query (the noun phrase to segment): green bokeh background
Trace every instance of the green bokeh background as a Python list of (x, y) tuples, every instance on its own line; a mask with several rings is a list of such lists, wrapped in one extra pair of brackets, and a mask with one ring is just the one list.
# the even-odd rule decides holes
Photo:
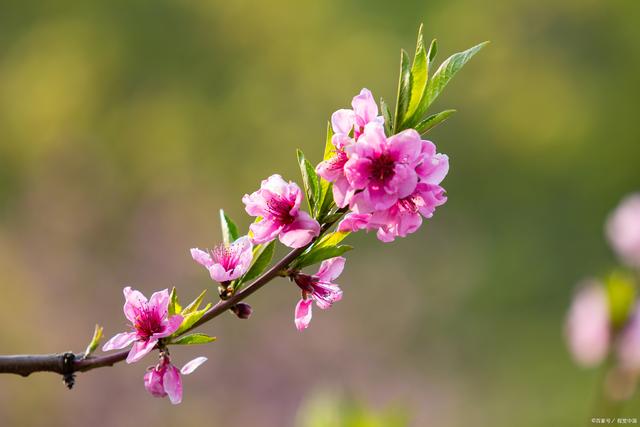
[[(141, 381), (146, 362), (80, 374), (75, 391), (66, 392), (57, 376), (42, 374), (28, 378), (0, 377), (0, 426), (70, 426), (212, 425), (306, 426), (341, 425), (339, 421), (313, 422), (327, 395), (354, 402), (379, 414), (403, 412), (412, 426), (582, 426), (590, 420), (599, 372), (578, 369), (566, 354), (562, 334), (563, 317), (576, 282), (586, 275), (605, 274), (616, 262), (603, 237), (603, 221), (622, 196), (639, 188), (640, 3), (636, 1), (561, 0), (551, 1), (269, 1), (174, 1), (44, 2), (0, 0), (0, 296), (0, 353), (37, 353), (84, 348), (97, 321), (108, 336), (123, 329), (121, 288), (128, 283), (147, 293), (176, 284), (186, 299), (212, 283), (187, 253), (190, 246), (210, 247), (220, 238), (216, 213), (222, 206), (245, 228), (249, 223), (239, 199), (272, 172), (297, 180), (295, 147), (317, 162), (323, 149), (326, 120), (364, 86), (389, 100), (394, 100), (399, 48), (413, 49), (418, 23), (425, 22), (425, 37), (440, 40), (439, 60), (486, 39), (493, 43), (474, 58), (440, 97), (433, 109), (457, 108), (460, 112), (429, 135), (452, 160), (445, 184), (450, 199), (418, 233), (389, 245), (379, 243), (373, 234), (358, 235), (341, 283), (346, 297), (327, 312), (316, 311), (311, 329), (299, 334), (293, 326), (293, 310), (298, 294), (287, 281), (275, 282), (250, 300), (256, 312), (249, 322), (226, 315), (204, 329), (220, 339), (210, 346), (173, 351), (178, 366), (194, 355), (207, 355), (210, 361), (185, 381), (185, 401), (178, 408), (147, 395)], [(391, 425), (372, 416), (350, 426)], [(640, 417), (637, 397), (626, 407), (626, 415)]]

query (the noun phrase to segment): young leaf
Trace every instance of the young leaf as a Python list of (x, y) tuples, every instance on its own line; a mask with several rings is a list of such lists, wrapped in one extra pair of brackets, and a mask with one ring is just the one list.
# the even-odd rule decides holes
[(396, 133), (400, 130), (399, 127), (404, 120), (408, 105), (410, 101), (411, 91), (411, 78), (409, 57), (406, 51), (401, 50), (401, 55), (400, 74), (398, 88), (396, 108), (394, 122), (394, 130)]
[(392, 118), (390, 109), (387, 103), (381, 98), (380, 101), (380, 108), (384, 119), (385, 133), (390, 136), (393, 130), (393, 118)]
[(254, 260), (250, 268), (247, 272), (242, 279), (242, 283), (253, 279), (259, 276), (268, 266), (272, 260), (275, 249), (275, 241), (272, 241), (266, 245), (260, 245), (254, 248), (254, 252), (253, 256)]
[(173, 287), (171, 292), (170, 295), (168, 309), (168, 316), (172, 316), (176, 314), (181, 313), (182, 309), (178, 301), (177, 292), (175, 287)]
[(99, 344), (102, 337), (103, 331), (103, 327), (97, 324), (96, 323), (93, 336), (91, 341), (87, 347), (84, 353), (84, 358), (88, 357), (95, 351)]
[(455, 75), (473, 56), (485, 46), (489, 42), (483, 42), (467, 50), (460, 52), (454, 54), (444, 61), (436, 71), (431, 79), (428, 83), (422, 100), (418, 110), (419, 116), (425, 113), (429, 107)]
[(317, 220), (324, 223), (326, 214), (331, 210), (334, 205), (334, 201), (332, 187), (333, 189), (333, 184), (321, 178), (320, 181), (321, 201), (319, 204)]
[(453, 109), (449, 109), (429, 116), (416, 125), (415, 128), (420, 134), (424, 134), (428, 131), (446, 120), (451, 115), (457, 111)]
[(177, 345), (186, 345), (203, 344), (215, 341), (217, 337), (212, 337), (205, 334), (199, 333), (194, 333), (181, 337), (175, 341), (170, 344)]
[(422, 32), (423, 26), (420, 25), (418, 36), (416, 49), (414, 58), (410, 73), (411, 77), (411, 92), (405, 120), (409, 122), (417, 109), (424, 92), (428, 78), (427, 59), (427, 54), (425, 50), (423, 36)]
[(297, 157), (303, 180), (303, 184), (309, 207), (309, 210), (312, 215), (316, 212), (316, 206), (319, 194), (319, 181), (314, 168), (305, 157), (302, 151), (298, 149), (297, 152)]
[(428, 72), (430, 71), (433, 64), (433, 62), (437, 53), (438, 48), (437, 47), (437, 40), (433, 39), (430, 45), (429, 50), (427, 56), (427, 66)]
[(172, 336), (178, 336), (188, 329), (203, 316), (206, 312), (211, 306), (211, 302), (202, 309), (200, 310), (193, 311), (183, 316), (183, 320), (180, 326)]
[(202, 302), (206, 293), (206, 289), (204, 290), (203, 290), (199, 296), (186, 307), (180, 312), (183, 316), (188, 314), (197, 310)]
[(309, 253), (301, 255), (297, 262), (295, 264), (293, 268), (300, 269), (321, 262), (321, 261), (339, 256), (354, 248), (349, 245), (341, 245), (339, 246), (329, 246), (312, 249)]
[(234, 241), (238, 239), (239, 235), (238, 229), (234, 222), (226, 215), (222, 209), (220, 209), (220, 217), (222, 233), (223, 240), (225, 245), (227, 246)]
[(325, 235), (319, 240), (314, 244), (312, 249), (318, 249), (331, 246), (335, 246), (347, 237), (351, 232), (334, 231)]

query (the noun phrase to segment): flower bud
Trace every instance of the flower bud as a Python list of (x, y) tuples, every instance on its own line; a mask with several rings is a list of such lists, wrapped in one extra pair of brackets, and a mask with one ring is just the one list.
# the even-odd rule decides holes
[(251, 316), (252, 312), (252, 307), (248, 304), (240, 302), (232, 307), (231, 306), (231, 311), (232, 311), (241, 319), (247, 319)]

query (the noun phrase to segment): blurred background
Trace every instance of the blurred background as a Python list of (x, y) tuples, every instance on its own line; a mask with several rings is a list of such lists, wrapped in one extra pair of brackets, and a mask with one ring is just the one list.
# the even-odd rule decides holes
[[(202, 329), (220, 339), (212, 345), (173, 351), (178, 366), (198, 354), (210, 360), (184, 382), (185, 400), (178, 408), (145, 392), (141, 375), (154, 360), (81, 374), (71, 392), (52, 374), (0, 377), (0, 426), (129, 426), (178, 424), (182, 426), (499, 426), (584, 425), (589, 418), (600, 372), (577, 369), (566, 352), (561, 326), (576, 282), (586, 276), (606, 273), (615, 261), (602, 233), (605, 217), (624, 195), (640, 187), (638, 107), (640, 96), (640, 2), (632, 1), (564, 0), (556, 1), (322, 1), (57, 1), (1, 0), (0, 7), (0, 333), (0, 353), (42, 353), (84, 349), (97, 322), (109, 337), (124, 328), (121, 288), (128, 283), (147, 293), (177, 284), (183, 299), (195, 297), (204, 286), (216, 292), (206, 273), (189, 257), (189, 247), (212, 247), (220, 238), (217, 210), (223, 207), (243, 229), (250, 222), (239, 199), (272, 172), (299, 181), (294, 149), (300, 147), (313, 161), (320, 161), (327, 119), (363, 87), (394, 101), (400, 47), (413, 51), (418, 24), (425, 22), (425, 38), (440, 40), (438, 62), (485, 39), (493, 41), (454, 80), (431, 112), (454, 107), (460, 112), (429, 135), (451, 159), (451, 171), (444, 183), (450, 199), (418, 233), (389, 245), (364, 232), (350, 239), (356, 247), (340, 280), (345, 297), (329, 311), (316, 311), (310, 329), (300, 334), (293, 325), (293, 310), (300, 293), (287, 281), (278, 281), (250, 299), (255, 315), (247, 322), (226, 314)], [(640, 417), (638, 398), (628, 403), (625, 414)]]

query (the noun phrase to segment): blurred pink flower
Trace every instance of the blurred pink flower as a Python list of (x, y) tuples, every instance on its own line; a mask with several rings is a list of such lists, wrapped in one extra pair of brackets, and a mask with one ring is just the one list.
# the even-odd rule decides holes
[(253, 235), (252, 239), (254, 243), (263, 243), (268, 242), (278, 237), (284, 245), (295, 248), (305, 246), (315, 237), (319, 235), (320, 225), (306, 212), (299, 210), (302, 197), (302, 193), (299, 187), (294, 183), (284, 181), (280, 175), (275, 174), (262, 181), (261, 188), (250, 195), (245, 195), (242, 200), (245, 205), (245, 210), (249, 215), (262, 218), (259, 222), (251, 224), (250, 229)]
[(368, 123), (358, 143), (345, 148), (349, 158), (344, 167), (345, 174), (352, 189), (359, 190), (350, 200), (350, 208), (357, 213), (367, 213), (387, 209), (400, 199), (409, 196), (415, 190), (418, 180), (416, 169), (421, 156), (422, 144), (419, 133), (412, 129), (406, 130), (387, 139), (382, 126), (376, 123)]
[(252, 250), (253, 246), (248, 236), (244, 236), (229, 245), (221, 244), (212, 250), (207, 252), (196, 248), (191, 249), (192, 258), (208, 270), (212, 279), (220, 283), (232, 281), (240, 277), (246, 273), (251, 265), (253, 254)]
[(141, 359), (155, 347), (159, 339), (167, 337), (174, 333), (180, 326), (183, 318), (180, 314), (168, 318), (169, 293), (167, 289), (154, 293), (148, 301), (142, 293), (129, 287), (125, 287), (123, 291), (125, 297), (124, 312), (125, 316), (129, 320), (134, 331), (119, 333), (104, 344), (103, 351), (107, 351), (124, 348), (133, 343), (132, 347), (127, 358), (127, 363), (132, 363)]
[(384, 124), (383, 116), (378, 116), (378, 107), (371, 92), (367, 89), (363, 88), (360, 93), (352, 99), (352, 109), (340, 109), (333, 113), (331, 119), (332, 127), (335, 134), (342, 135), (349, 135), (353, 129), (353, 135), (356, 141), (363, 132), (366, 125), (371, 122), (375, 122), (380, 124)]
[(342, 272), (346, 259), (343, 257), (336, 257), (322, 262), (317, 274), (312, 276), (299, 273), (294, 276), (294, 280), (298, 286), (302, 289), (302, 298), (298, 303), (295, 310), (295, 324), (298, 330), (302, 330), (308, 327), (312, 317), (312, 302), (315, 301), (316, 305), (321, 309), (327, 309), (335, 302), (341, 300), (342, 294), (340, 287), (332, 282), (339, 277)]
[(159, 364), (149, 369), (144, 376), (144, 384), (147, 391), (155, 397), (163, 397), (168, 396), (172, 404), (179, 404), (182, 400), (183, 392), (181, 375), (188, 375), (194, 371), (203, 363), (208, 359), (205, 357), (198, 357), (185, 364), (183, 368), (179, 370), (173, 365), (172, 365), (168, 356), (162, 356)]
[(590, 280), (583, 284), (576, 294), (570, 307), (566, 322), (565, 334), (567, 339), (569, 349), (577, 363), (586, 367), (596, 366), (607, 356), (610, 340), (610, 326), (608, 300), (604, 287), (598, 282), (594, 280)]
[(625, 370), (631, 371), (636, 373), (640, 373), (640, 307), (636, 307), (634, 311), (631, 315), (628, 322), (620, 334), (617, 344), (617, 353), (620, 364)]
[(631, 266), (640, 267), (640, 193), (636, 193), (625, 198), (610, 216), (606, 225), (606, 230), (608, 238), (613, 248), (623, 261)]

